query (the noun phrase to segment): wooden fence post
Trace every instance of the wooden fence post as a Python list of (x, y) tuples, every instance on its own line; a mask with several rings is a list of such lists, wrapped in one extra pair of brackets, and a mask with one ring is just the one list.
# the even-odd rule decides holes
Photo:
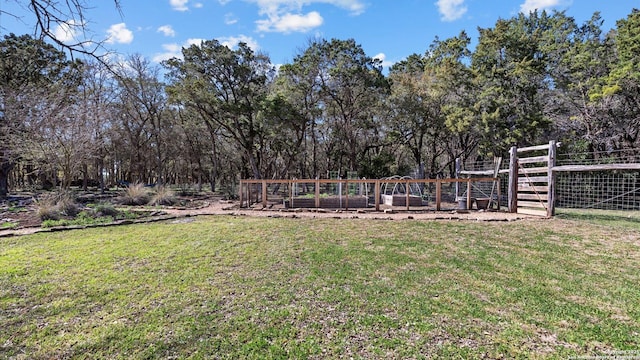
[[(456, 179), (460, 178), (461, 163), (461, 159), (456, 157), (455, 162), (455, 177)], [(455, 201), (458, 201), (459, 196), (460, 192), (460, 184), (459, 182), (455, 182)]]
[(261, 188), (262, 196), (262, 203), (263, 207), (267, 207), (267, 184), (266, 180), (262, 180), (262, 190)]
[(518, 170), (517, 147), (513, 146), (510, 150), (509, 178), (508, 185), (508, 212), (513, 213), (517, 213), (517, 202), (518, 180)]
[(409, 211), (410, 209), (410, 186), (409, 179), (406, 179), (405, 192), (407, 193), (405, 194), (406, 210)]
[(345, 179), (345, 211), (348, 211), (349, 199), (349, 178)]
[(320, 182), (318, 178), (316, 178), (315, 183), (315, 195), (314, 193), (315, 199), (315, 205), (316, 209), (320, 207)]
[(547, 216), (550, 217), (555, 215), (555, 174), (553, 168), (556, 162), (556, 140), (549, 141), (548, 166), (548, 188), (547, 211)]
[(471, 210), (472, 208), (472, 185), (471, 178), (468, 178), (467, 181), (467, 210)]
[[(436, 181), (436, 210), (439, 211), (441, 210), (441, 206), (442, 188), (442, 183), (439, 178)], [(456, 185), (458, 184), (456, 181)], [(456, 200), (457, 202), (457, 197)]]
[(375, 207), (376, 211), (380, 211), (380, 197), (381, 199), (380, 190), (380, 180), (376, 179), (374, 185)]

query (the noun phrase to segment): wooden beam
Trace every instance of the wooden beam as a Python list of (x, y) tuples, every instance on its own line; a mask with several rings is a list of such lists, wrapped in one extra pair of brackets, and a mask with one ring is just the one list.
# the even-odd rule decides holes
[(349, 197), (349, 179), (345, 179), (345, 190), (344, 188), (345, 194), (345, 211), (348, 211)]
[(467, 210), (471, 210), (472, 206), (472, 200), (471, 195), (472, 187), (472, 183), (469, 178), (467, 182)]
[(524, 152), (536, 151), (541, 150), (547, 150), (549, 147), (548, 143), (543, 145), (532, 146), (528, 147), (518, 148), (517, 152), (519, 153)]
[(315, 195), (314, 193), (315, 199), (315, 205), (316, 209), (320, 208), (320, 183), (317, 178), (315, 184)]
[(556, 142), (553, 140), (549, 142), (549, 151), (548, 158), (549, 156), (548, 173), (547, 172), (548, 180), (548, 197), (547, 216), (551, 217), (555, 215), (555, 174), (552, 169), (555, 165), (556, 157), (556, 148), (557, 150)]
[(532, 215), (536, 216), (547, 217), (547, 211), (545, 210), (541, 210), (522, 208), (518, 208), (517, 211), (518, 214)]
[(549, 160), (547, 155), (543, 156), (540, 156), (524, 158), (519, 158), (518, 160), (521, 165), (523, 164), (540, 163), (548, 163), (548, 159)]
[(517, 187), (519, 193), (520, 192), (527, 192), (544, 193), (546, 194), (548, 190), (548, 186), (528, 186), (522, 185)]
[(518, 208), (524, 207), (537, 208), (541, 208), (545, 209), (547, 208), (546, 204), (538, 201), (518, 201)]
[(442, 188), (442, 183), (439, 181), (437, 181), (436, 184), (436, 210), (439, 211), (441, 210), (441, 206)]
[(267, 183), (263, 181), (261, 190), (262, 192), (262, 203), (263, 207), (267, 207)]
[(543, 201), (547, 201), (549, 196), (545, 193), (523, 193), (519, 192), (518, 195), (518, 200), (526, 200)]
[(245, 185), (243, 181), (244, 180), (240, 180), (239, 192), (239, 196), (240, 208), (244, 207), (243, 206), (244, 185)]
[[(524, 152), (541, 150), (545, 150), (549, 149), (551, 145), (549, 144), (543, 144), (545, 145), (541, 145), (526, 147), (520, 148), (519, 147), (518, 152)], [(556, 148), (561, 146), (561, 143), (559, 142), (554, 142)]]
[(409, 211), (410, 209), (410, 185), (408, 181), (407, 181), (405, 185), (405, 190), (406, 194), (405, 198), (406, 206), (406, 210)]
[(459, 173), (459, 174), (464, 175), (482, 175), (489, 176), (493, 175), (494, 171), (493, 170), (475, 171), (460, 170)]
[(556, 166), (552, 167), (552, 171), (557, 172), (574, 172), (597, 171), (627, 170), (640, 170), (640, 163), (630, 164), (620, 163), (615, 164), (605, 164), (583, 165), (570, 165)]
[(509, 178), (508, 187), (508, 213), (517, 213), (517, 202), (518, 180), (518, 168), (517, 147), (513, 146), (510, 150)]
[(538, 167), (524, 168), (520, 168), (518, 172), (520, 174), (537, 174), (542, 173), (547, 174), (549, 169), (548, 165), (544, 167)]
[(498, 180), (496, 180), (497, 184), (497, 210), (500, 210), (500, 204), (501, 194), (501, 190), (500, 181)]
[[(461, 160), (459, 157), (455, 159), (455, 177), (456, 179), (460, 178), (461, 164)], [(456, 181), (455, 186), (455, 200), (457, 201), (460, 195), (460, 183)]]
[(518, 183), (521, 184), (526, 183), (530, 184), (535, 183), (547, 183), (549, 179), (548, 178), (547, 176), (538, 176), (534, 177), (519, 177), (518, 179)]
[(374, 184), (375, 207), (376, 211), (380, 211), (380, 200), (381, 196), (380, 191), (380, 180), (376, 180)]

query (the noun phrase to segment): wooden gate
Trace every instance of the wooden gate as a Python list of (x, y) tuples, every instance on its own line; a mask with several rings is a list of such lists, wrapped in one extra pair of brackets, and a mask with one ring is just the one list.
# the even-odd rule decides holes
[(553, 216), (555, 211), (554, 200), (554, 176), (553, 167), (555, 166), (556, 150), (557, 145), (555, 141), (550, 141), (549, 144), (522, 148), (512, 147), (510, 153), (509, 192), (509, 211), (524, 214), (549, 217)]

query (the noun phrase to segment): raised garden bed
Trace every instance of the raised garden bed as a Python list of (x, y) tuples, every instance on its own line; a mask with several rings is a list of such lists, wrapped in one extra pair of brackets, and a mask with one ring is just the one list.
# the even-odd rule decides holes
[[(348, 208), (364, 208), (368, 207), (368, 198), (364, 196), (351, 196), (347, 198), (345, 197), (331, 196), (333, 197), (321, 197), (319, 200), (319, 208), (343, 209), (347, 207), (347, 200), (348, 202)], [(315, 198), (303, 197), (305, 198), (299, 197), (284, 201), (285, 207), (290, 208), (316, 208)]]
[[(406, 195), (402, 194), (403, 195), (386, 195), (381, 195), (383, 205), (394, 206), (406, 206)], [(410, 195), (409, 198), (409, 206), (423, 206), (423, 201), (420, 196)]]

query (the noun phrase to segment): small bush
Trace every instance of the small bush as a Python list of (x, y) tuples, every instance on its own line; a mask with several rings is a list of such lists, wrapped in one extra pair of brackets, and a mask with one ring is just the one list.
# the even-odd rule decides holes
[(58, 220), (63, 216), (75, 217), (81, 209), (69, 192), (61, 192), (59, 193), (54, 193), (44, 196), (38, 203), (37, 213), (41, 220)]
[(146, 205), (149, 201), (149, 190), (142, 184), (139, 183), (135, 184), (130, 184), (126, 189), (120, 200), (121, 203), (125, 205)]
[(96, 212), (98, 216), (110, 216), (115, 217), (118, 213), (118, 212), (112, 204), (106, 203), (101, 203), (103, 204), (98, 204), (94, 207), (94, 211)]
[(61, 214), (66, 216), (73, 217), (77, 215), (80, 210), (79, 206), (72, 197), (67, 194), (61, 194), (58, 198), (56, 205)]
[(59, 220), (61, 216), (61, 215), (58, 209), (55, 205), (47, 204), (39, 204), (38, 206), (37, 213), (38, 217), (43, 221), (52, 220)]
[(173, 205), (175, 202), (175, 195), (173, 191), (169, 188), (164, 186), (159, 186), (156, 191), (150, 202), (153, 205)]

